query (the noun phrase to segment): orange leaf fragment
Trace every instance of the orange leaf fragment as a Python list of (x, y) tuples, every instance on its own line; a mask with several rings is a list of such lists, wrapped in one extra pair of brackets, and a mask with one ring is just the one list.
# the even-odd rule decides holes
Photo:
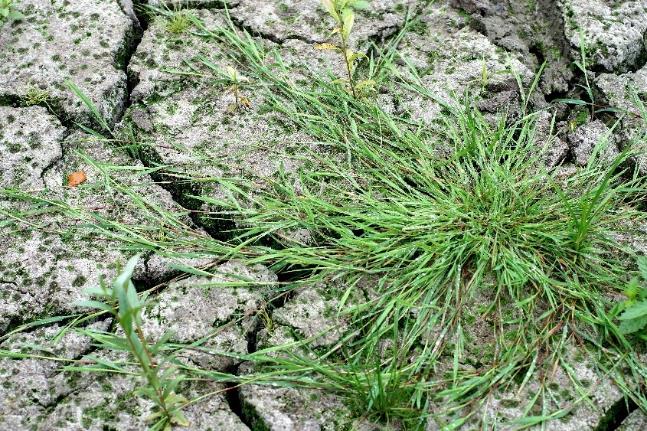
[(75, 187), (85, 182), (87, 179), (85, 172), (81, 171), (77, 171), (72, 173), (67, 176), (67, 185), (70, 187)]

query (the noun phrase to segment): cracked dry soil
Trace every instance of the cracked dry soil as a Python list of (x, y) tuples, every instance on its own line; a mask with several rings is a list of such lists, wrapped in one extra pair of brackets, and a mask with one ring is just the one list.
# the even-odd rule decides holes
[[(221, 190), (178, 180), (183, 172), (211, 177), (245, 175), (261, 178), (274, 176), (281, 168), (294, 170), (287, 155), (302, 151), (303, 135), (277, 126), (272, 113), (261, 110), (263, 100), (255, 100), (251, 111), (233, 118), (226, 110), (232, 96), (202, 77), (173, 73), (202, 55), (226, 64), (227, 47), (206, 40), (194, 29), (171, 35), (166, 15), (145, 12), (144, 6), (188, 10), (211, 28), (226, 25), (223, 1), (204, 0), (20, 0), (15, 5), (24, 18), (0, 26), (0, 188), (5, 190), (0, 201), (3, 218), (12, 211), (30, 209), (6, 192), (43, 192), (52, 201), (60, 200), (122, 225), (142, 226), (164, 235), (169, 226), (152, 225), (119, 190), (104, 187), (113, 167), (118, 165), (120, 179), (151, 204), (175, 213), (199, 235), (219, 238), (227, 227), (201, 216), (209, 205), (191, 198), (198, 191), (218, 196)], [(589, 50), (589, 74), (601, 104), (636, 110), (628, 101), (632, 94), (644, 101), (647, 96), (647, 0), (374, 0), (370, 12), (360, 13), (353, 38), (356, 48), (365, 52), (396, 37), (409, 17), (418, 21), (403, 34), (398, 51), (412, 63), (424, 84), (443, 101), (470, 88), (483, 112), (497, 114), (519, 103), (520, 96), (513, 70), (528, 84), (544, 61), (546, 65), (530, 104), (547, 112), (546, 123), (555, 114), (557, 135), (546, 164), (566, 169), (586, 163), (597, 139), (606, 134), (612, 135), (612, 154), (645, 130), (635, 116), (609, 113), (601, 120), (586, 119), (574, 129), (569, 125), (581, 119), (579, 108), (554, 104), (555, 99), (582, 96), (582, 72), (572, 66), (584, 44)], [(28, 224), (0, 220), (0, 347), (3, 352), (24, 353), (35, 346), (41, 357), (0, 356), (0, 430), (145, 430), (152, 403), (134, 393), (140, 382), (131, 375), (77, 374), (62, 368), (89, 356), (110, 357), (116, 353), (98, 350), (87, 336), (72, 331), (59, 338), (65, 320), (32, 327), (28, 323), (51, 317), (74, 314), (85, 289), (115, 275), (116, 268), (132, 255), (118, 238), (101, 238), (65, 233), (70, 223), (84, 223), (66, 215), (35, 209)], [(332, 323), (327, 311), (338, 304), (324, 286), (310, 286), (276, 301), (261, 288), (234, 287), (210, 289), (199, 286), (244, 276), (262, 285), (279, 281), (284, 276), (259, 265), (253, 267), (196, 253), (182, 260), (184, 264), (216, 269), (216, 277), (180, 276), (174, 260), (150, 250), (133, 276), (140, 290), (155, 288), (143, 327), (152, 339), (161, 335), (165, 326), (173, 329), (175, 341), (189, 343), (209, 336), (209, 348), (243, 354), (319, 333)], [(214, 395), (189, 406), (185, 412), (194, 430), (310, 430), (381, 429), (379, 424), (355, 421), (343, 401), (331, 394), (277, 387), (196, 381), (183, 385), (182, 392), (193, 397), (212, 391)], [(330, 26), (317, 0), (232, 0), (226, 5), (233, 24), (279, 52), (293, 70), (295, 83), (305, 80), (303, 71), (339, 70), (338, 60), (328, 53), (313, 50), (312, 45), (326, 40)], [(647, 430), (647, 416), (586, 359), (577, 374), (591, 381), (593, 403), (579, 405), (567, 417), (545, 425), (553, 430)], [(431, 123), (442, 107), (396, 85), (377, 97), (384, 110)], [(98, 126), (90, 110), (70, 91), (65, 81), (71, 80), (90, 98), (113, 132), (129, 130), (137, 142), (146, 142), (146, 150), (127, 154), (88, 133)], [(250, 372), (251, 365), (234, 358), (190, 352), (179, 359), (210, 370), (242, 374)], [(64, 176), (78, 169), (87, 173), (88, 183), (73, 190), (65, 186)], [(487, 409), (514, 410), (516, 394), (506, 394)], [(114, 323), (107, 319), (85, 322), (86, 327), (115, 331)], [(270, 331), (255, 312), (263, 308), (275, 325)], [(332, 345), (340, 338), (333, 330), (317, 343)], [(646, 151), (632, 161), (647, 173)], [(634, 240), (637, 248), (647, 249), (647, 234)], [(485, 66), (490, 77), (486, 86), (478, 85)], [(440, 429), (432, 420), (426, 429)], [(568, 388), (567, 378), (556, 381)]]

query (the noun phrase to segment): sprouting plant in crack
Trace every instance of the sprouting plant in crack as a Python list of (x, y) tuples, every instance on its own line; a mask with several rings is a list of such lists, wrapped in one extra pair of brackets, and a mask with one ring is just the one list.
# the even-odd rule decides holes
[(46, 105), (49, 107), (48, 103), (50, 100), (50, 94), (45, 90), (43, 90), (36, 85), (30, 84), (24, 97), (24, 103), (28, 106), (42, 105)]
[(345, 81), (354, 97), (358, 97), (375, 83), (370, 80), (364, 80), (356, 81), (354, 76), (357, 63), (359, 59), (366, 56), (365, 54), (353, 51), (350, 47), (350, 38), (355, 19), (355, 14), (354, 10), (365, 9), (369, 6), (369, 2), (362, 0), (322, 0), (322, 4), (328, 13), (335, 21), (335, 27), (331, 30), (331, 35), (339, 35), (339, 44), (329, 43), (324, 43), (315, 45), (316, 49), (339, 51), (343, 59), (347, 75), (345, 79), (340, 79), (340, 81)]
[(556, 102), (575, 106), (575, 114), (569, 122), (569, 129), (573, 131), (590, 120), (595, 119), (596, 115), (605, 112), (619, 112), (621, 111), (613, 107), (604, 107), (598, 104), (591, 80), (592, 73), (589, 69), (589, 63), (588, 48), (583, 34), (579, 34), (579, 39), (580, 53), (579, 58), (573, 62), (574, 67), (579, 71), (583, 78), (583, 82), (575, 84), (583, 94), (581, 98), (567, 98), (557, 99)]
[(83, 301), (77, 305), (101, 310), (107, 312), (115, 318), (123, 332), (124, 336), (112, 335), (108, 344), (112, 349), (129, 352), (135, 359), (140, 368), (140, 374), (146, 380), (147, 385), (139, 389), (139, 392), (153, 401), (155, 405), (155, 411), (149, 419), (155, 424), (150, 428), (155, 431), (170, 430), (173, 425), (187, 426), (188, 422), (181, 409), (188, 402), (185, 398), (175, 392), (177, 386), (182, 380), (173, 366), (168, 366), (157, 359), (158, 353), (168, 339), (167, 335), (160, 338), (155, 344), (151, 344), (147, 341), (142, 328), (141, 312), (146, 303), (139, 298), (131, 279), (133, 271), (138, 261), (138, 255), (129, 260), (121, 273), (109, 287), (102, 281), (100, 287), (88, 289), (87, 294), (95, 299)]
[(23, 15), (19, 12), (14, 9), (14, 0), (0, 0), (0, 26), (6, 21), (23, 19)]

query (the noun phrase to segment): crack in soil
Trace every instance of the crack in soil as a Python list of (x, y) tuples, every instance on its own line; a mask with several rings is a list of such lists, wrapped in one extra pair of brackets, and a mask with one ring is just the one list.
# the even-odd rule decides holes
[(48, 113), (56, 118), (61, 125), (66, 129), (65, 138), (71, 133), (72, 129), (76, 129), (75, 125), (71, 118), (65, 113), (59, 101), (55, 99), (50, 99), (36, 103), (27, 103), (26, 97), (14, 94), (0, 94), (0, 106), (15, 108), (25, 108), (33, 106), (37, 106), (45, 108)]
[(245, 25), (241, 19), (230, 15), (231, 21), (238, 29), (248, 33), (253, 37), (258, 37), (269, 41), (280, 46), (282, 46), (286, 41), (291, 40), (298, 40), (308, 44), (316, 44), (322, 42), (317, 40), (311, 39), (303, 36), (297, 35), (289, 35), (282, 37), (276, 35), (271, 33), (268, 33), (257, 30), (255, 30), (249, 26)]
[(610, 406), (602, 417), (593, 431), (613, 431), (618, 429), (631, 413), (638, 409), (638, 405), (630, 398), (623, 397)]
[[(141, 12), (141, 3), (136, 1), (133, 9), (137, 23), (137, 31), (128, 49), (122, 66), (127, 78), (127, 89), (123, 109), (119, 115), (117, 122), (121, 121), (124, 115), (133, 104), (131, 94), (139, 82), (139, 75), (129, 73), (128, 67), (149, 25), (149, 17)], [(198, 213), (194, 211), (199, 209), (200, 203), (186, 198), (187, 193), (196, 194), (191, 185), (179, 188), (173, 184), (173, 178), (161, 172), (150, 173), (151, 179), (161, 187), (170, 192), (172, 198), (178, 205), (191, 211), (189, 217), (195, 225), (204, 229), (210, 235), (215, 238), (222, 237), (221, 230), (215, 231), (201, 223)], [(226, 383), (225, 400), (230, 410), (245, 424), (250, 426), (243, 413), (238, 386), (233, 383)], [(144, 280), (139, 280), (143, 285), (141, 290), (153, 289), (155, 297), (171, 282), (182, 277), (182, 274), (170, 274), (167, 280), (156, 283), (152, 286)], [(159, 161), (160, 157), (152, 148), (148, 148), (146, 157), (140, 150), (134, 157), (147, 167), (156, 166), (155, 160)], [(219, 1), (205, 3), (189, 2), (181, 8), (195, 8), (199, 9), (224, 8), (226, 3)], [(254, 345), (250, 340), (256, 336), (251, 334), (256, 332), (260, 324), (258, 322), (248, 336), (247, 346)], [(151, 273), (148, 264), (152, 254), (145, 257), (144, 264), (147, 273)], [(238, 365), (230, 370), (232, 375), (239, 375)]]
[[(225, 383), (226, 389), (224, 393), (224, 398), (230, 410), (239, 418), (241, 422), (249, 428), (253, 430), (253, 422), (249, 420), (249, 416), (245, 413), (238, 384), (229, 382), (231, 383)], [(235, 369), (230, 371), (231, 374), (238, 375), (239, 373), (238, 367), (235, 367)]]
[(45, 176), (49, 171), (61, 162), (65, 158), (66, 154), (65, 147), (63, 144), (66, 139), (71, 135), (72, 131), (69, 127), (62, 126), (65, 128), (59, 145), (60, 149), (60, 156), (57, 157), (45, 166), (43, 168), (39, 176), (44, 183)]

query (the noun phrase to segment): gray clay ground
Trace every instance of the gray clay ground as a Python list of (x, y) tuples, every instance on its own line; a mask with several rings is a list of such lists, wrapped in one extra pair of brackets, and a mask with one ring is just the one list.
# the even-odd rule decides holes
[[(215, 228), (192, 212), (205, 206), (190, 199), (198, 187), (215, 198), (223, 192), (217, 187), (172, 180), (186, 173), (203, 177), (243, 176), (261, 181), (280, 170), (294, 171), (294, 154), (318, 148), (307, 135), (285, 126), (256, 99), (246, 115), (232, 116), (226, 111), (234, 97), (204, 78), (171, 73), (204, 55), (222, 67), (230, 64), (223, 47), (203, 40), (194, 28), (175, 35), (168, 31), (168, 17), (144, 15), (141, 2), (126, 0), (21, 0), (15, 3), (24, 17), (0, 26), (0, 188), (0, 257), (0, 350), (17, 353), (35, 348), (44, 358), (6, 357), (0, 360), (0, 430), (144, 429), (150, 406), (143, 398), (133, 403), (133, 391), (140, 383), (133, 376), (98, 377), (64, 371), (63, 364), (46, 358), (50, 353), (74, 361), (114, 354), (96, 350), (89, 338), (71, 331), (58, 340), (62, 324), (54, 323), (19, 334), (12, 330), (37, 319), (79, 312), (75, 305), (85, 288), (97, 284), (101, 276), (112, 277), (132, 253), (119, 239), (60, 235), (72, 217), (31, 209), (11, 198), (11, 194), (36, 193), (73, 207), (89, 208), (109, 222), (142, 227), (164, 234), (174, 226), (147, 225), (109, 174), (119, 172), (120, 182), (138, 190), (148, 204), (178, 214), (178, 220), (206, 236)], [(354, 43), (361, 51), (390, 39), (403, 27), (407, 13), (420, 19), (403, 37), (400, 47), (424, 85), (442, 101), (470, 89), (484, 112), (494, 114), (519, 105), (520, 97), (514, 71), (527, 86), (544, 59), (548, 62), (531, 104), (536, 109), (552, 107), (542, 120), (547, 135), (555, 112), (558, 133), (546, 164), (568, 170), (586, 164), (597, 141), (606, 140), (605, 157), (611, 159), (630, 141), (645, 133), (634, 100), (647, 100), (647, 0), (375, 0), (371, 12), (359, 15)], [(333, 317), (339, 299), (332, 286), (305, 286), (277, 307), (262, 286), (277, 282), (277, 275), (262, 266), (251, 267), (195, 252), (188, 264), (212, 266), (214, 277), (195, 275), (179, 280), (170, 259), (149, 252), (135, 272), (135, 281), (146, 288), (162, 283), (145, 314), (144, 329), (153, 338), (172, 327), (176, 342), (202, 341), (212, 349), (241, 353), (323, 334), (317, 345), (334, 345), (345, 322)], [(192, 430), (270, 430), (275, 431), (380, 429), (378, 425), (354, 421), (343, 402), (331, 394), (250, 384), (234, 390), (217, 383), (193, 382), (182, 388), (188, 394), (216, 393), (185, 410)], [(259, 43), (278, 49), (292, 70), (294, 82), (303, 81), (303, 70), (338, 71), (340, 66), (331, 53), (313, 50), (312, 44), (324, 41), (330, 26), (317, 0), (232, 0), (228, 9), (234, 24), (251, 32)], [(549, 430), (642, 430), (647, 428), (646, 414), (636, 409), (614, 428), (605, 428), (614, 405), (622, 401), (621, 391), (596, 368), (593, 358), (581, 357), (577, 376), (589, 382), (591, 403), (578, 405), (568, 415), (547, 425)], [(600, 104), (625, 110), (614, 128), (577, 107), (553, 107), (552, 100), (572, 93), (582, 73), (571, 66), (583, 45), (589, 47), (590, 77)], [(115, 131), (128, 131), (145, 149), (136, 156), (93, 138), (82, 126), (96, 126), (87, 108), (68, 90), (67, 79), (83, 90)], [(442, 107), (395, 85), (377, 99), (386, 111), (431, 123)], [(531, 381), (522, 391), (492, 392), (482, 408), (493, 423), (522, 416), (519, 398), (530, 397), (536, 382)], [(204, 0), (147, 1), (150, 6), (186, 7), (209, 26), (224, 25), (223, 2)], [(179, 359), (206, 369), (246, 374), (252, 366), (231, 357), (216, 357), (191, 351)], [(475, 367), (492, 332), (487, 322), (469, 328), (468, 368)], [(563, 395), (556, 407), (566, 407), (577, 398), (563, 369), (552, 374)], [(434, 405), (427, 430), (440, 429), (450, 418)], [(82, 169), (89, 179), (78, 188), (66, 188), (66, 175)], [(255, 288), (235, 286), (210, 289), (209, 285), (243, 277)], [(29, 224), (2, 220), (10, 211), (30, 211)], [(146, 169), (156, 163), (172, 166), (164, 177)], [(89, 323), (93, 328), (112, 329), (110, 320)], [(412, 73), (400, 60), (394, 73)], [(647, 155), (634, 160), (647, 173)], [(574, 344), (571, 355), (582, 355)], [(644, 247), (644, 237), (632, 241)]]

